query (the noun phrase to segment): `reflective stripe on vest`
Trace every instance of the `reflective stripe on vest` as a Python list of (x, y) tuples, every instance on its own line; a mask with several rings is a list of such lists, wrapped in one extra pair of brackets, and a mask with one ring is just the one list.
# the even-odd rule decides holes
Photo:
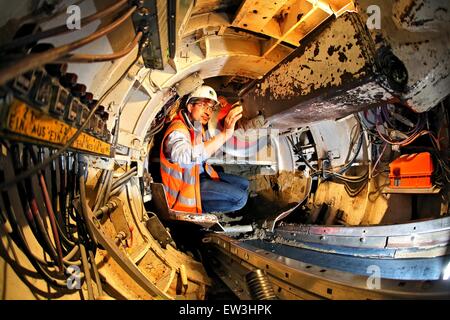
[(196, 205), (196, 201), (195, 198), (190, 198), (182, 196), (181, 193), (170, 188), (171, 187), (164, 186), (165, 191), (176, 201), (186, 206), (194, 206)]
[(219, 176), (215, 170), (214, 171), (213, 167), (206, 163), (205, 162), (205, 167), (204, 165), (205, 170), (210, 177), (214, 180), (219, 180)]
[(195, 177), (190, 174), (189, 170), (185, 170), (184, 173), (178, 171), (167, 166), (162, 162), (161, 163), (161, 170), (162, 170), (169, 175), (174, 178), (184, 182), (184, 183), (189, 184), (195, 184)]

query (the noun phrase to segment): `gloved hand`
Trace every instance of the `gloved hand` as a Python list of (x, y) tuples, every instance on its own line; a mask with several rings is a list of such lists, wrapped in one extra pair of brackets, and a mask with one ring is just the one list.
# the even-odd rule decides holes
[(218, 114), (217, 118), (220, 123), (227, 115), (232, 108), (232, 105), (228, 102), (226, 98), (222, 96), (219, 96), (218, 98), (219, 104), (220, 102), (221, 107)]

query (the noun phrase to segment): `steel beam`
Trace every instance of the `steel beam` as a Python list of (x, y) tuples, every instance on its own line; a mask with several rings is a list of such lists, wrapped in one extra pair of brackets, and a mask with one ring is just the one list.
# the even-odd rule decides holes
[[(336, 19), (330, 18), (321, 26), (307, 36), (301, 46), (268, 73), (260, 80), (253, 83), (241, 96), (243, 102), (245, 116), (252, 118), (261, 112), (274, 128), (294, 128), (316, 121), (340, 118), (366, 108), (375, 106), (394, 97), (390, 92), (389, 83), (397, 85), (397, 89), (401, 89), (405, 79), (389, 79), (387, 75), (381, 73), (382, 68), (377, 68), (377, 55), (372, 39), (359, 15), (355, 13), (347, 13)], [(405, 70), (400, 63), (395, 65), (402, 77), (407, 77)], [(391, 63), (394, 58), (391, 54), (388, 59), (382, 60)]]

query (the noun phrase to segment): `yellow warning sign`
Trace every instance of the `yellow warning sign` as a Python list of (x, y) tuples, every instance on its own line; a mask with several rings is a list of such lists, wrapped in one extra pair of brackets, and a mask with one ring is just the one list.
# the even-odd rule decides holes
[[(54, 144), (63, 145), (76, 133), (77, 129), (59, 120), (52, 118), (42, 112), (30, 107), (21, 101), (14, 100), (10, 108), (7, 120), (6, 127), (8, 131), (28, 137)], [(71, 148), (86, 151), (103, 155), (110, 156), (110, 144), (102, 141), (94, 137), (82, 132), (71, 146)]]

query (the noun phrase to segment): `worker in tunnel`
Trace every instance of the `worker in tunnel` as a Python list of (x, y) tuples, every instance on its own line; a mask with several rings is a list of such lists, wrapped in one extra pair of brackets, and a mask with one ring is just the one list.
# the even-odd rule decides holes
[(200, 213), (205, 212), (212, 213), (216, 212), (227, 213), (239, 210), (247, 203), (248, 195), (249, 181), (242, 177), (221, 172), (217, 172), (205, 161), (224, 145), (233, 135), (236, 123), (242, 116), (242, 106), (238, 106), (230, 110), (224, 120), (223, 126), (214, 137), (208, 139), (205, 128), (213, 112), (218, 111), (220, 107), (215, 90), (209, 86), (203, 85), (193, 91), (170, 124), (163, 136), (160, 152), (161, 175), (169, 206), (174, 210), (193, 213)]

